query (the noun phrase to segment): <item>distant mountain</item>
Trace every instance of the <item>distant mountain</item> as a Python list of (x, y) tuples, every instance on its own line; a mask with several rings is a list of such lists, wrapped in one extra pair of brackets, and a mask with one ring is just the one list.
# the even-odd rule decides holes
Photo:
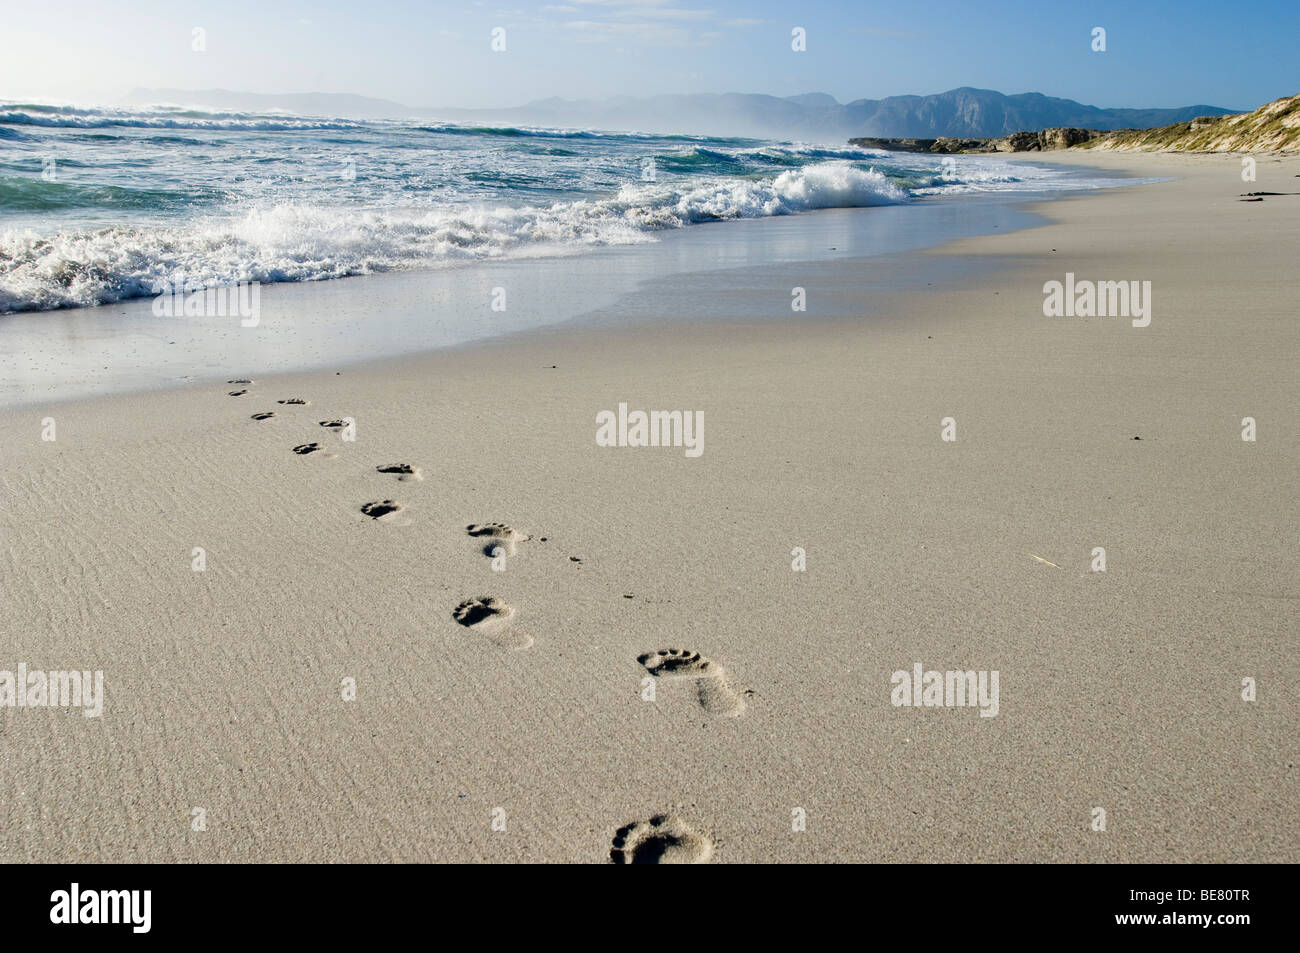
[(162, 105), (193, 106), (244, 112), (284, 111), (302, 116), (323, 116), (368, 119), (409, 117), (420, 112), (396, 102), (349, 94), (314, 93), (294, 94), (266, 94), (239, 92), (221, 89), (193, 90), (135, 88), (123, 98), (123, 104), (137, 106)]
[(1168, 109), (1100, 108), (1037, 93), (1008, 94), (966, 87), (928, 96), (896, 96), (878, 100), (861, 99), (845, 104), (822, 92), (788, 97), (736, 93), (664, 95), (642, 98), (623, 96), (600, 100), (545, 99), (506, 109), (412, 108), (394, 102), (357, 96), (318, 93), (274, 95), (238, 93), (227, 91), (132, 90), (126, 101), (133, 105), (169, 103), (241, 110), (281, 109), (302, 114), (378, 118), (417, 117), (464, 123), (555, 126), (667, 133), (688, 133), (837, 141), (853, 136), (888, 137), (993, 137), (1054, 127), (1075, 127), (1104, 130), (1163, 126), (1199, 117), (1226, 115), (1234, 111), (1204, 104)]
[(863, 126), (862, 135), (982, 137), (1002, 136), (1019, 131), (1035, 131), (1052, 127), (1075, 127), (1093, 129), (1147, 128), (1189, 120), (1198, 116), (1231, 114), (1233, 110), (1201, 104), (1177, 108), (1134, 109), (1130, 108), (1101, 108), (1037, 93), (1007, 95), (994, 91), (963, 87), (931, 96), (896, 96), (877, 101), (860, 100), (845, 106)]
[(1100, 129), (1145, 128), (1189, 120), (1200, 115), (1226, 115), (1234, 111), (1204, 104), (1170, 109), (1099, 108), (1034, 92), (1010, 96), (994, 91), (965, 87), (930, 96), (895, 96), (880, 100), (861, 99), (843, 105), (827, 94), (813, 93), (784, 98), (757, 94), (662, 95), (646, 98), (619, 97), (605, 100), (538, 100), (518, 108), (495, 110), (435, 110), (440, 119), (460, 121), (578, 127), (657, 132), (677, 132), (837, 141), (853, 136), (934, 138), (941, 137), (998, 137), (1021, 131), (1060, 127)]

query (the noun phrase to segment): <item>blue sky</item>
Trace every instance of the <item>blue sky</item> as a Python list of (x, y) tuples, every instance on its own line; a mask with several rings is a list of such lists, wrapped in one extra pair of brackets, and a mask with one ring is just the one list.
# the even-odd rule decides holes
[[(767, 0), (595, 0), (416, 2), (412, 0), (281, 0), (202, 2), (191, 0), (50, 0), (40, 3), (8, 3), (0, 25), (0, 98), (51, 98), (110, 103), (132, 87), (221, 88), (259, 92), (353, 92), (420, 106), (505, 106), (550, 96), (574, 98), (690, 92), (830, 93), (842, 101), (974, 86), (1009, 92), (1038, 91), (1101, 106), (1175, 106), (1205, 103), (1245, 109), (1300, 90), (1300, 0), (1256, 0), (1250, 3), (1130, 0), (1126, 2), (981, 2), (977, 0), (776, 2)], [(790, 50), (794, 26), (807, 30), (807, 52)], [(1107, 52), (1091, 50), (1091, 30), (1106, 29)], [(491, 30), (505, 28), (506, 51), (491, 52)], [(205, 30), (206, 51), (192, 50), (193, 28)]]

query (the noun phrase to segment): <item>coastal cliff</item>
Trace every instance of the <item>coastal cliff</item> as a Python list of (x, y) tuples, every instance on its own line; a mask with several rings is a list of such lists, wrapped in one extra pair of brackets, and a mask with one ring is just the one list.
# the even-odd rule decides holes
[(859, 137), (848, 140), (850, 145), (868, 149), (876, 149), (900, 152), (943, 154), (1040, 151), (1069, 148), (1109, 134), (1105, 131), (1067, 127), (1054, 127), (1035, 132), (1017, 132), (1007, 136), (994, 138), (965, 138), (941, 137), (932, 139)]
[(1221, 116), (1204, 116), (1156, 129), (1138, 130), (1123, 130), (1102, 134), (1087, 143), (1086, 148), (1116, 151), (1274, 152), (1285, 153), (1300, 151), (1300, 94), (1275, 100), (1250, 113)]

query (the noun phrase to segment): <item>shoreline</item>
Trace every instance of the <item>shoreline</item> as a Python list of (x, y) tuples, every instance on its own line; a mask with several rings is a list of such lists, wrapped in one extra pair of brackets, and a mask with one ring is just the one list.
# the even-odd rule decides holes
[[(1053, 198), (1042, 225), (907, 253), (927, 267), (960, 273), (934, 290), (870, 292), (895, 263), (882, 259), (773, 265), (765, 281), (737, 272), (711, 289), (740, 313), (782, 315), (794, 283), (833, 305), (826, 318), (667, 321), (692, 295), (691, 281), (639, 289), (637, 307), (664, 320), (566, 325), (366, 365), (256, 378), (244, 397), (212, 385), (74, 401), (56, 407), (57, 441), (43, 442), (39, 407), (2, 410), (9, 654), (0, 666), (104, 671), (104, 713), (3, 711), (12, 757), (0, 784), (0, 845), (14, 861), (606, 861), (621, 829), (665, 813), (706, 842), (713, 861), (1294, 862), (1297, 856), (1294, 622), (1300, 522), (1291, 481), (1300, 457), (1294, 356), (1300, 343), (1289, 282), (1300, 197), (1238, 204), (1239, 192), (1293, 183), (1300, 159), (1262, 160), (1257, 184), (1237, 182), (1236, 158), (1104, 155), (1096, 159), (1134, 170), (1176, 170), (1177, 181)], [(1065, 277), (1153, 282), (1153, 321), (1045, 318), (1042, 283)], [(998, 714), (891, 705), (891, 674), (923, 668), (1001, 672)], [(631, 407), (704, 412), (702, 455), (671, 448), (597, 447), (596, 413)], [(674, 647), (710, 661), (708, 677), (666, 678), (641, 659)], [(513, 526), (502, 573), (467, 526)], [(465, 602), (486, 595), (509, 607), (476, 627), (455, 618)], [(374, 520), (361, 507), (388, 499), (402, 509)], [(352, 417), (355, 442), (319, 424)], [(398, 462), (420, 469), (419, 480), (376, 470)], [(1258, 441), (1241, 440), (1241, 418), (1258, 420)], [(1258, 680), (1257, 700), (1241, 700), (1243, 677)], [(206, 810), (206, 832), (190, 829), (193, 808)], [(1099, 806), (1110, 820), (1105, 833), (1089, 829)], [(941, 420), (952, 417), (958, 440), (941, 440)]]
[[(136, 298), (94, 307), (5, 315), (8, 355), (0, 355), (0, 408), (52, 404), (116, 394), (199, 386), (224, 378), (349, 367), (548, 328), (597, 322), (627, 323), (626, 310), (660, 288), (691, 280), (706, 290), (699, 296), (707, 309), (717, 299), (706, 292), (709, 281), (727, 281), (727, 272), (763, 276), (775, 265), (892, 258), (888, 274), (877, 269), (872, 289), (890, 289), (909, 281), (918, 288), (924, 278), (912, 254), (966, 237), (1040, 225), (1047, 219), (1029, 210), (1073, 193), (1066, 190), (1024, 193), (991, 192), (950, 196), (921, 196), (901, 205), (826, 209), (792, 215), (728, 220), (661, 232), (652, 242), (601, 247), (574, 254), (466, 263), (420, 271), (401, 271), (321, 281), (262, 284), (259, 327), (245, 331), (239, 317), (186, 319), (153, 317), (153, 298)], [(693, 320), (725, 316), (700, 309), (692, 306)], [(493, 296), (507, 290), (509, 299), (498, 313)], [(25, 365), (19, 355), (41, 354), (41, 364)], [(1088, 174), (1088, 167), (1065, 163), (1076, 174)]]

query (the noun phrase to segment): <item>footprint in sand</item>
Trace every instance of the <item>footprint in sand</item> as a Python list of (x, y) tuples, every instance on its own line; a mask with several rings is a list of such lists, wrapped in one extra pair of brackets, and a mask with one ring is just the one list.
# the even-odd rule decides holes
[(642, 655), (637, 660), (649, 673), (657, 678), (694, 681), (699, 703), (710, 714), (733, 716), (741, 714), (746, 708), (744, 698), (730, 687), (724, 670), (715, 663), (696, 652), (686, 650), (669, 649)]
[(322, 459), (329, 459), (337, 457), (334, 453), (325, 452), (319, 443), (313, 442), (292, 447), (293, 453), (304, 456), (319, 453)]
[(245, 395), (248, 393), (247, 389), (240, 390), (228, 392), (228, 396), (236, 397)]
[(476, 633), (483, 635), (501, 647), (515, 650), (525, 649), (533, 644), (533, 638), (513, 628), (512, 620), (516, 610), (495, 597), (485, 596), (466, 600), (458, 605), (452, 613), (456, 622)]
[(259, 421), (275, 417), (275, 412), (262, 412), (251, 415), (251, 419)]
[(422, 472), (420, 469), (409, 464), (401, 463), (385, 465), (376, 467), (377, 472), (397, 475), (399, 481), (418, 481), (423, 479)]
[(656, 815), (648, 821), (634, 822), (619, 829), (614, 836), (610, 852), (611, 861), (616, 864), (694, 864), (707, 862), (711, 857), (715, 846), (712, 838), (699, 832), (678, 817), (671, 815)]
[(467, 534), (473, 537), (487, 537), (488, 541), (483, 550), (484, 554), (490, 556), (497, 555), (495, 551), (500, 546), (506, 556), (514, 556), (516, 551), (516, 543), (531, 539), (528, 535), (517, 531), (507, 525), (499, 523), (473, 524), (467, 526)]
[(250, 379), (233, 379), (227, 381), (228, 384), (233, 385), (250, 385), (254, 383), (254, 381)]
[(288, 405), (305, 406), (309, 404), (308, 400), (297, 398), (290, 398), (277, 401), (280, 405)]
[(319, 421), (319, 426), (331, 429), (341, 429), (348, 425), (345, 420), (339, 419), (334, 419), (336, 420)]
[(373, 519), (380, 520), (390, 517), (403, 510), (402, 505), (392, 500), (384, 500), (364, 504), (361, 508), (361, 512)]

